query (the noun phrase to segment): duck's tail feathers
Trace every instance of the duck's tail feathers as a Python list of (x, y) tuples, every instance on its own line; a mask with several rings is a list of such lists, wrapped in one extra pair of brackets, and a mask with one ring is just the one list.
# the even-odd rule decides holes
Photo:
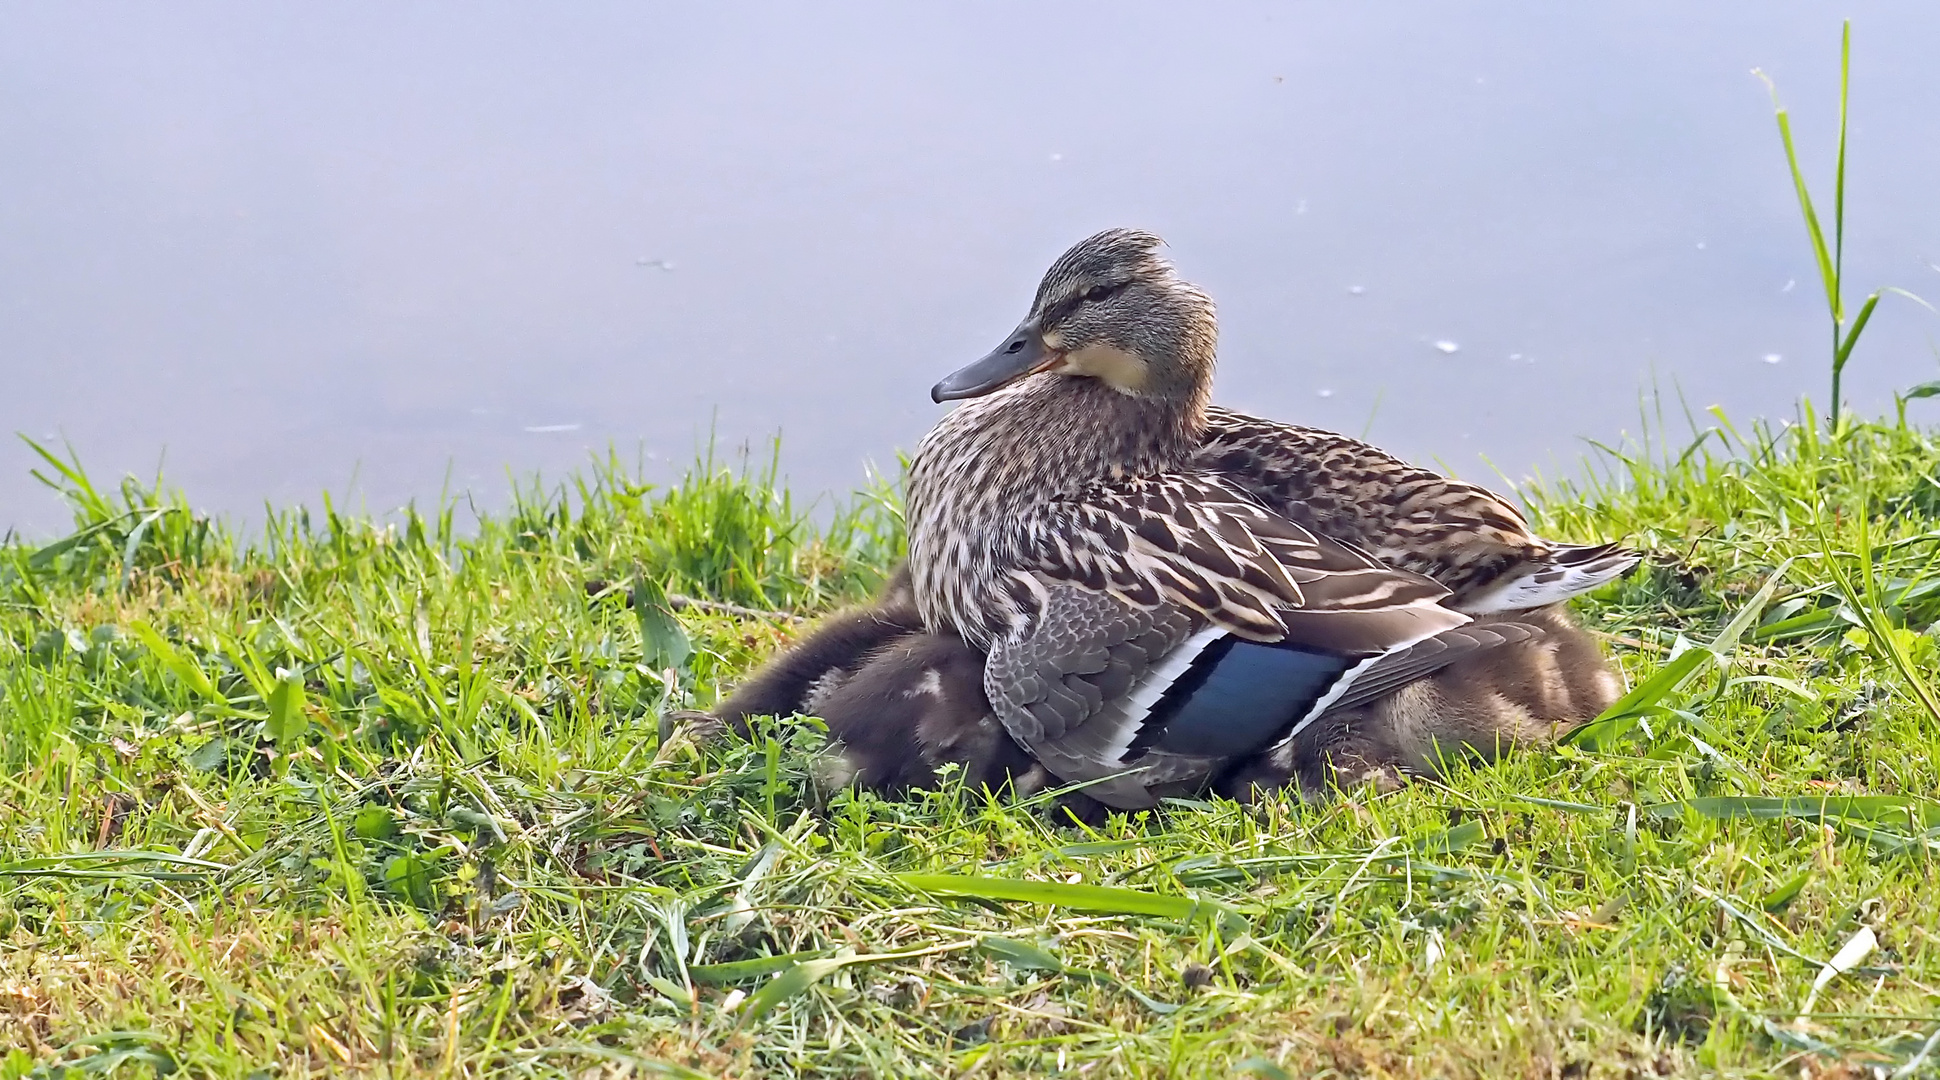
[(1477, 594), (1463, 598), (1454, 606), (1471, 615), (1510, 613), (1549, 606), (1599, 587), (1625, 574), (1640, 561), (1640, 554), (1613, 544), (1594, 545), (1556, 545), (1547, 560), (1507, 574), (1495, 585)]

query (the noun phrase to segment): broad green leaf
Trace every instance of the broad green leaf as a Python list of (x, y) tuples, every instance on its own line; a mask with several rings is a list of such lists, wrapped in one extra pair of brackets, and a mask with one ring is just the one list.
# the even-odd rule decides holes
[(360, 809), (353, 821), (353, 832), (359, 839), (374, 840), (387, 839), (397, 834), (394, 814), (388, 807), (372, 804)]
[(306, 696), (301, 679), (291, 676), (282, 676), (277, 679), (271, 689), (267, 701), (269, 716), (265, 723), (265, 734), (275, 743), (279, 750), (287, 750), (304, 734), (310, 722), (305, 708)]
[(646, 976), (646, 982), (671, 1001), (683, 1008), (691, 1008), (693, 1001), (692, 995), (686, 987), (662, 976), (650, 974)]
[(433, 868), (427, 860), (413, 852), (391, 858), (386, 865), (384, 873), (385, 883), (396, 896), (422, 909), (429, 910), (434, 907), (436, 898), (433, 886)]
[(634, 610), (641, 632), (644, 663), (651, 668), (680, 668), (692, 654), (691, 642), (684, 628), (674, 614), (661, 583), (639, 572), (634, 578), (631, 590)]
[(203, 743), (188, 755), (186, 761), (191, 767), (204, 772), (214, 772), (220, 769), (226, 761), (230, 740), (223, 736), (216, 736)]
[(1480, 820), (1472, 819), (1418, 840), (1414, 846), (1417, 853), (1423, 855), (1445, 855), (1457, 852), (1486, 838), (1486, 830)]

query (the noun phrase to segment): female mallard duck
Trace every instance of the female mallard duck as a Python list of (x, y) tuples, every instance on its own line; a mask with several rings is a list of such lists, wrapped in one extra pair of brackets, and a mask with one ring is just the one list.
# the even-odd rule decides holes
[[(1275, 422), (1211, 405), (1193, 467), (1225, 477), (1271, 511), (1325, 537), (1365, 550), (1382, 563), (1429, 577), (1451, 590), (1450, 606), (1472, 614), (1520, 611), (1548, 606), (1609, 582), (1635, 565), (1639, 556), (1615, 545), (1568, 545), (1536, 536), (1514, 507), (1489, 490), (1410, 465), (1363, 441), (1327, 431)], [(920, 628), (906, 567), (898, 567), (874, 605), (832, 616), (790, 650), (774, 659), (713, 709), (713, 715), (742, 728), (751, 715), (784, 715), (801, 710), (817, 680), (849, 675), (888, 640)]]
[(921, 443), (911, 467), (908, 495), (912, 587), (926, 627), (956, 634), (987, 655), (983, 679), (994, 711), (1012, 736), (1051, 771), (1111, 806), (1144, 807), (1166, 792), (1192, 790), (1241, 759), (1295, 740), (1317, 719), (1367, 705), (1468, 656), (1542, 636), (1542, 626), (1522, 621), (1476, 622), (1446, 603), (1452, 591), (1274, 515), (1230, 479), (1194, 466), (1204, 436), (1217, 333), (1211, 301), (1155, 255), (1156, 236), (1114, 229), (1086, 240), (1058, 259), (1041, 283), (1030, 315), (998, 350), (936, 385), (935, 400), (973, 399), (944, 418)]
[[(1271, 511), (1319, 535), (1366, 551), (1384, 564), (1430, 577), (1452, 591), (1448, 605), (1472, 614), (1519, 611), (1550, 605), (1608, 582), (1633, 567), (1639, 556), (1614, 545), (1572, 545), (1537, 537), (1516, 508), (1490, 491), (1402, 461), (1366, 442), (1323, 430), (1275, 422), (1211, 405), (1191, 467), (1223, 476)], [(846, 678), (887, 641), (920, 627), (906, 567), (899, 567), (874, 605), (832, 616), (792, 649), (770, 662), (712, 710), (712, 716), (741, 729), (751, 715), (784, 715), (803, 710), (811, 690), (825, 680)]]

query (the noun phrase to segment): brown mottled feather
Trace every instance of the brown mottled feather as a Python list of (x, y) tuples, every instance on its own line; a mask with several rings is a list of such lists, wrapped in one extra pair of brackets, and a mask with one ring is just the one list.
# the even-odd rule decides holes
[(1203, 440), (1193, 460), (1198, 467), (1222, 475), (1275, 511), (1322, 535), (1363, 549), (1384, 564), (1430, 577), (1451, 589), (1455, 605), (1485, 589), (1507, 570), (1547, 562), (1558, 546), (1534, 534), (1517, 508), (1489, 490), (1404, 462), (1366, 442), (1323, 430), (1273, 422), (1224, 408), (1210, 407)]

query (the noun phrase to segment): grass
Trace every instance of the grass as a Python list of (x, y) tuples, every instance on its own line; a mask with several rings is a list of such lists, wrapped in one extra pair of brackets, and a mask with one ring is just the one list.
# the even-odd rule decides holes
[[(1088, 832), (1055, 828), (1042, 809), (949, 790), (902, 803), (812, 785), (815, 724), (784, 719), (749, 744), (700, 751), (659, 733), (664, 709), (701, 703), (785, 638), (794, 623), (687, 606), (671, 645), (655, 589), (747, 608), (816, 612), (865, 595), (900, 551), (894, 503), (878, 493), (811, 517), (772, 491), (771, 474), (704, 463), (680, 486), (651, 490), (608, 462), (460, 533), (448, 507), (383, 525), (335, 514), (280, 513), (247, 542), (150, 485), (100, 491), (71, 459), (48, 454), (46, 474), (75, 505), (75, 530), (61, 541), (0, 546), (0, 979), (0, 1076), (108, 1073), (545, 1075), (1418, 1076), (1870, 1075), (1911, 1065), (1940, 1028), (1940, 916), (1932, 902), (1940, 823), (1935, 621), (1940, 618), (1940, 441), (1903, 416), (1821, 430), (1805, 405), (1799, 424), (1736, 429), (1718, 417), (1676, 444), (1651, 437), (1601, 455), (1589, 479), (1530, 494), (1545, 530), (1571, 538), (1629, 537), (1652, 555), (1645, 567), (1580, 607), (1643, 693), (1571, 745), (1387, 795), (1350, 791), (1326, 807), (1180, 802)], [(1811, 993), (1827, 961), (1865, 931), (1879, 944)]]
[[(1844, 295), (1844, 244), (1846, 169), (1851, 62), (1851, 22), (1847, 19), (1842, 28), (1836, 148), (1833, 171), (1832, 230), (1830, 244), (1821, 224), (1799, 158), (1787, 110), (1779, 101), (1776, 85), (1761, 70), (1753, 69), (1770, 92), (1785, 158), (1825, 294), (1831, 332), (1830, 373), (1827, 425), (1832, 430), (1838, 426), (1845, 406), (1842, 390), (1843, 372), (1883, 293), (1894, 292), (1931, 311), (1933, 307), (1916, 295), (1892, 286), (1868, 294), (1848, 326)], [(1940, 384), (1929, 383), (1917, 388), (1918, 397), (1940, 394)]]

